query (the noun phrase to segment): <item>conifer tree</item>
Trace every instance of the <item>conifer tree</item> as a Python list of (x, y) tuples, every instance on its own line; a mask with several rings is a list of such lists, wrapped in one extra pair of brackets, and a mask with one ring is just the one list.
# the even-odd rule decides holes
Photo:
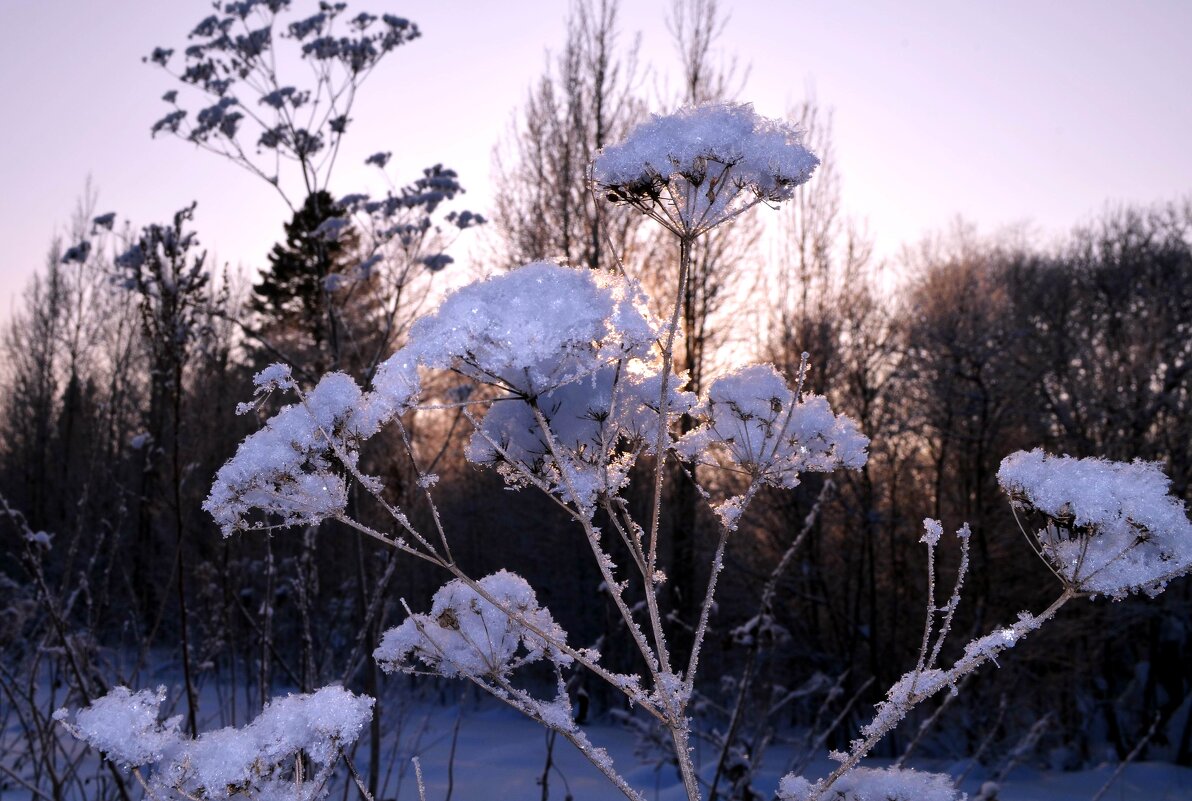
[(274, 245), (268, 256), (269, 267), (253, 287), (251, 309), (263, 318), (257, 325), (257, 333), (264, 339), (294, 351), (312, 352), (317, 360), (328, 366), (338, 361), (339, 323), (335, 307), (329, 300), (333, 276), (344, 271), (353, 257), (355, 238), (351, 233), (329, 236), (329, 229), (339, 230), (347, 221), (346, 213), (325, 190), (319, 190), (308, 196), (302, 206), (284, 226), (285, 240)]

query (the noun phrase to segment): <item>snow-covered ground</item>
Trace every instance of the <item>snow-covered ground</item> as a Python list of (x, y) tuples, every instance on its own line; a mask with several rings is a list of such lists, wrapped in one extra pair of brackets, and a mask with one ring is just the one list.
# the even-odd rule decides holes
[[(472, 698), (461, 706), (420, 701), (398, 704), (392, 700), (383, 707), (382, 729), (388, 737), (381, 755), (380, 777), (385, 788), (378, 801), (418, 801), (410, 755), (419, 756), (429, 801), (446, 800), (450, 784), (450, 801), (530, 801), (543, 798), (539, 782), (545, 764), (547, 739), (543, 728), (507, 708)], [(644, 764), (635, 756), (634, 735), (611, 720), (603, 719), (583, 727), (593, 743), (607, 749), (621, 773), (651, 801), (681, 801), (683, 791), (673, 767)], [(997, 801), (1090, 801), (1114, 770), (1113, 764), (1075, 772), (1043, 771), (1026, 765), (1015, 769), (1003, 784)], [(1161, 763), (1130, 764), (1104, 797), (1104, 801), (1192, 801), (1192, 769)], [(615, 801), (625, 798), (561, 737), (554, 744), (548, 798), (560, 801), (569, 797), (577, 801)], [(789, 755), (774, 746), (754, 788), (770, 799)], [(908, 765), (917, 769), (961, 774), (968, 763), (913, 758)], [(4, 781), (0, 776), (0, 801), (32, 801), (31, 794)], [(988, 777), (978, 768), (971, 770), (962, 788), (973, 796)], [(80, 772), (105, 779), (94, 758), (85, 758)], [(366, 746), (358, 747), (354, 758), (361, 774), (368, 775)], [(824, 775), (833, 765), (824, 757), (810, 767), (811, 775)], [(336, 780), (330, 799), (344, 799), (344, 777)], [(0, 762), (11, 768), (15, 751), (0, 752)], [(199, 727), (206, 730), (220, 727), (221, 721), (208, 719)], [(706, 768), (712, 757), (706, 752), (697, 755)], [(458, 720), (459, 724), (452, 761), (452, 736)], [(203, 700), (216, 701), (209, 686)], [(356, 797), (355, 789), (348, 789), (348, 798)], [(880, 759), (865, 764), (884, 765)]]
[[(542, 797), (537, 781), (545, 764), (546, 738), (541, 727), (502, 708), (486, 708), (463, 713), (454, 760), (452, 801), (523, 801)], [(1040, 771), (1029, 767), (1018, 767), (1003, 784), (998, 801), (1090, 801), (1115, 768), (1108, 764), (1095, 769), (1071, 772)], [(607, 748), (623, 774), (651, 800), (672, 801), (683, 796), (674, 768), (643, 766), (634, 758), (633, 736), (615, 724), (600, 722), (585, 727), (592, 741)], [(1104, 797), (1104, 801), (1192, 801), (1192, 769), (1160, 763), (1131, 764)], [(574, 801), (611, 801), (624, 798), (565, 741), (558, 739), (552, 757), (559, 769), (550, 775), (550, 799), (565, 799), (569, 788)], [(432, 708), (411, 711), (407, 726), (426, 719), (428, 734), (423, 740), (420, 759), (430, 799), (444, 799), (447, 789), (447, 766), (456, 712), (450, 709)], [(963, 771), (966, 765), (912, 759), (909, 766), (932, 771)], [(781, 764), (774, 764), (755, 788), (769, 794), (776, 786)], [(976, 769), (966, 778), (963, 789), (974, 796), (986, 778)], [(413, 801), (417, 796), (411, 775), (402, 785), (396, 801)], [(825, 759), (811, 767), (813, 772), (826, 773), (832, 765)], [(770, 755), (775, 763), (786, 759), (776, 748)]]

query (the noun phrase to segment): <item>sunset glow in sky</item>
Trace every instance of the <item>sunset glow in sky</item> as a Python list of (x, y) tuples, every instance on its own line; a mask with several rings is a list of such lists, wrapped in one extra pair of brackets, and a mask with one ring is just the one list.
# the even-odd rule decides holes
[[(779, 116), (813, 89), (820, 104), (835, 111), (835, 138), (847, 212), (867, 223), (880, 255), (889, 255), (962, 214), (985, 231), (1029, 221), (1045, 240), (1119, 202), (1147, 203), (1192, 195), (1192, 47), (1192, 3), (1182, 1), (1116, 2), (793, 2), (723, 2), (731, 17), (719, 49), (752, 67), (741, 100), (751, 101), (763, 115)], [(6, 244), (0, 267), (0, 317), (6, 317), (25, 280), (43, 261), (52, 237), (64, 230), (89, 175), (99, 195), (98, 212), (113, 211), (137, 224), (166, 219), (176, 209), (197, 199), (196, 225), (203, 243), (221, 263), (258, 267), (290, 214), (271, 186), (174, 138), (150, 139), (149, 126), (165, 112), (159, 97), (173, 84), (167, 75), (140, 62), (155, 45), (177, 46), (209, 6), (203, 0), (4, 0), (0, 5), (0, 141), (6, 190), (0, 198), (0, 231)], [(395, 173), (402, 180), (439, 161), (455, 168), (469, 191), (464, 207), (487, 211), (491, 155), (548, 56), (563, 43), (566, 1), (408, 0), (352, 3), (350, 7), (401, 14), (419, 23), (424, 37), (389, 56), (361, 93), (332, 192), (378, 190), (361, 161), (373, 151), (392, 150)], [(621, 17), (625, 41), (640, 30), (645, 92), (668, 99), (676, 57), (666, 26), (669, 1), (624, 2)]]

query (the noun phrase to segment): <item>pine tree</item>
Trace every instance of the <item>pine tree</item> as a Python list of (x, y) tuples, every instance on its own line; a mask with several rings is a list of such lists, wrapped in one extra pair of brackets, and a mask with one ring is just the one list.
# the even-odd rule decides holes
[(340, 326), (335, 308), (329, 299), (333, 288), (328, 278), (344, 271), (352, 262), (356, 239), (349, 230), (333, 237), (329, 220), (347, 220), (346, 213), (325, 190), (320, 190), (310, 194), (289, 223), (284, 225), (285, 241), (274, 245), (268, 257), (269, 267), (254, 286), (249, 308), (262, 316), (254, 331), (264, 342), (301, 353), (311, 352), (322, 370), (338, 362)]

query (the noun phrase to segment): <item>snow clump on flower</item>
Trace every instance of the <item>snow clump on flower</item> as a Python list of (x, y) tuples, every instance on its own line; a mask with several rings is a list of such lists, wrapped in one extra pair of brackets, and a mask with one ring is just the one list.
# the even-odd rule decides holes
[(76, 712), (74, 724), (69, 723), (69, 714), (65, 708), (55, 711), (54, 718), (68, 726), (79, 737), (114, 761), (125, 766), (138, 766), (152, 763), (161, 759), (166, 751), (176, 746), (180, 738), (178, 728), (183, 716), (175, 716), (163, 722), (158, 720), (160, 706), (166, 697), (166, 687), (159, 687), (156, 692), (145, 690), (134, 692), (123, 686), (117, 686), (104, 696), (95, 700), (90, 706)]
[[(347, 504), (347, 486), (343, 473), (358, 460), (360, 442), (373, 435), (395, 410), (394, 402), (379, 394), (364, 394), (352, 378), (342, 373), (329, 373), (296, 404), (286, 406), (257, 431), (243, 441), (234, 456), (221, 467), (203, 508), (211, 514), (226, 536), (237, 530), (255, 527), (246, 518), (253, 509), (279, 517), (281, 526), (313, 524), (342, 511)], [(257, 374), (258, 391), (295, 388), (287, 370), (277, 364)]]
[(625, 142), (602, 149), (591, 168), (594, 182), (606, 190), (611, 201), (628, 203), (650, 213), (666, 226), (681, 233), (701, 233), (730, 218), (738, 211), (760, 201), (777, 202), (789, 199), (797, 186), (807, 181), (820, 162), (802, 143), (802, 133), (792, 124), (759, 116), (750, 104), (710, 103), (685, 108), (666, 116), (655, 115), (632, 131)]
[(371, 718), (374, 701), (369, 697), (355, 695), (339, 686), (329, 686), (307, 695), (292, 695), (271, 701), (254, 721), (242, 728), (229, 727), (205, 733), (192, 740), (178, 732), (181, 715), (159, 724), (157, 717), (166, 695), (163, 687), (154, 693), (118, 687), (76, 714), (73, 724), (64, 708), (54, 716), (76, 736), (121, 764), (134, 767), (155, 766), (148, 785), (158, 797), (175, 797), (173, 790), (187, 798), (226, 799), (233, 796), (308, 801), (326, 797), (326, 779), (296, 784), (289, 774), (300, 752), (327, 773), (336, 764), (340, 749), (351, 745)]
[(771, 365), (751, 365), (733, 371), (713, 381), (695, 413), (704, 423), (680, 439), (675, 448), (684, 458), (693, 459), (711, 449), (721, 453), (726, 461), (749, 472), (752, 476), (771, 486), (791, 488), (797, 486), (801, 472), (827, 472), (840, 468), (859, 469), (866, 462), (869, 440), (858, 431), (856, 423), (849, 417), (833, 413), (826, 399), (821, 396), (809, 395), (800, 399)]
[(502, 570), (479, 580), (478, 586), (495, 604), (461, 580), (451, 580), (433, 595), (431, 610), (428, 614), (413, 614), (400, 625), (386, 632), (373, 655), (385, 672), (416, 671), (415, 659), (444, 677), (505, 677), (516, 667), (546, 658), (558, 665), (571, 664), (571, 657), (561, 652), (529, 628), (526, 623), (558, 644), (566, 641), (566, 634), (545, 608), (540, 607), (533, 589), (521, 576)]
[(1192, 570), (1192, 527), (1182, 502), (1169, 493), (1170, 482), (1157, 464), (1139, 461), (1128, 463), (1050, 455), (1039, 449), (1011, 454), (1003, 460), (997, 476), (1015, 508), (1035, 511), (1046, 517), (1046, 525), (1034, 534), (1041, 554), (1060, 578), (1075, 590), (1121, 598), (1138, 590), (1153, 596), (1161, 592), (1169, 580)]
[[(527, 401), (582, 380), (609, 383), (595, 375), (617, 361), (632, 359), (638, 372), (649, 372), (645, 360), (653, 359), (657, 331), (639, 287), (614, 274), (537, 263), (461, 288), (412, 327), (409, 344), (379, 365), (371, 392), (364, 392), (347, 374), (330, 373), (304, 396), (285, 365), (273, 365), (256, 376), (258, 403), (242, 404), (240, 411), (252, 410), (271, 390), (297, 391), (300, 402), (282, 409), (242, 443), (235, 456), (220, 469), (204, 506), (226, 534), (258, 525), (247, 521), (253, 509), (275, 517), (271, 522), (283, 526), (312, 524), (342, 512), (347, 502), (347, 477), (354, 474), (361, 444), (395, 416), (417, 404), (421, 389), (418, 366), (455, 369), (483, 383), (493, 384)], [(611, 448), (621, 437), (649, 433), (648, 403), (643, 396), (659, 382), (638, 376), (619, 382), (630, 390), (605, 440)], [(585, 413), (601, 414), (601, 401), (595, 399), (570, 422), (565, 412), (559, 418), (564, 442), (590, 454), (595, 434), (575, 431)], [(589, 505), (597, 489), (620, 485), (621, 478), (594, 477), (579, 469), (574, 501)], [(534, 444), (501, 433), (514, 423), (499, 413), (488, 427), (499, 440), (529, 457)], [(558, 489), (564, 486), (561, 475), (580, 463), (552, 467)], [(473, 444), (476, 461), (493, 461), (495, 455)], [(542, 408), (565, 404), (566, 391), (557, 398), (543, 398)], [(688, 409), (677, 393), (672, 402), (676, 409)], [(589, 458), (588, 467), (603, 461)]]
[(638, 286), (615, 274), (538, 262), (466, 286), (449, 295), (435, 312), (415, 322), (405, 352), (429, 368), (454, 368), (482, 383), (493, 384), (529, 397), (555, 389), (580, 377), (590, 375), (605, 364), (625, 358), (649, 359), (658, 329), (646, 310), (645, 297)]

